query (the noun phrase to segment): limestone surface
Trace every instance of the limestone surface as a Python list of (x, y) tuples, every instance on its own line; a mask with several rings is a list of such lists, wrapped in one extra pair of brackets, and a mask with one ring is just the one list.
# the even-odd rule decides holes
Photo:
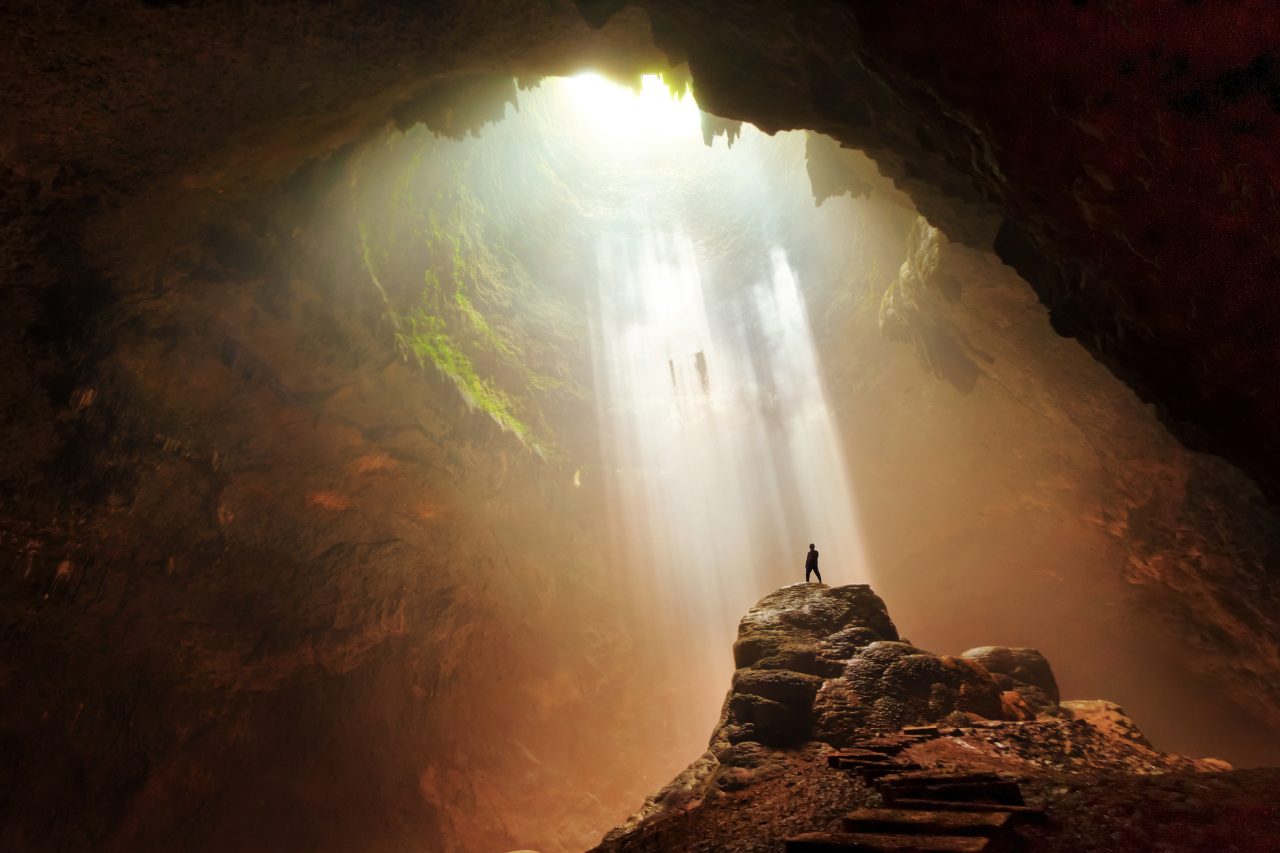
[[(777, 851), (785, 839), (815, 843), (848, 842), (847, 832), (873, 832), (908, 822), (917, 834), (931, 828), (962, 836), (979, 824), (999, 824), (1014, 811), (1048, 817), (1016, 828), (1029, 850), (1205, 849), (1177, 846), (1179, 821), (1190, 822), (1196, 839), (1217, 838), (1234, 849), (1254, 850), (1280, 832), (1266, 799), (1280, 782), (1280, 774), (1241, 773), (1215, 759), (1192, 759), (1155, 750), (1120, 707), (1105, 700), (1058, 702), (1051, 664), (1034, 648), (978, 647), (959, 657), (940, 656), (900, 641), (882, 601), (865, 585), (833, 587), (797, 583), (766, 596), (742, 619), (735, 648), (738, 668), (708, 751), (601, 842), (595, 852), (630, 851)], [(971, 812), (933, 812), (926, 803), (950, 799), (960, 788), (977, 799)], [(978, 790), (1013, 798), (1018, 805), (992, 805)], [(887, 798), (920, 810), (904, 813), (882, 807)], [(1128, 809), (1121, 832), (1110, 817), (1116, 807)], [(1231, 815), (1269, 813), (1247, 827)], [(1164, 847), (1131, 846), (1136, 837)], [(1189, 786), (1202, 793), (1202, 800), (1184, 795)], [(884, 841), (903, 844), (900, 834)]]

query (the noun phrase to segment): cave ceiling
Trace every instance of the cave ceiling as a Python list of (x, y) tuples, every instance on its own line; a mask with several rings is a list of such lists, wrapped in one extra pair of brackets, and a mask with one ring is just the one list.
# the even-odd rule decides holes
[[(28, 305), (46, 287), (95, 289), (84, 268), (151, 259), (183, 224), (260, 193), (303, 167), (398, 123), (430, 119), (452, 80), (460, 104), (485, 75), (538, 76), (591, 65), (625, 73), (687, 62), (700, 103), (708, 111), (767, 129), (814, 128), (869, 154), (936, 226), (960, 242), (981, 240), (993, 215), (1002, 221), (995, 250), (1035, 286), (1060, 332), (1076, 337), (1146, 398), (1189, 445), (1224, 455), (1250, 472), (1273, 497), (1280, 482), (1280, 452), (1272, 438), (1280, 425), (1280, 309), (1269, 291), (1280, 270), (1275, 234), (1280, 72), (1273, 35), (1280, 25), (1275, 7), (1254, 2), (1216, 11), (1199, 4), (1057, 2), (980, 7), (957, 3), (739, 3), (643, 2), (401, 4), (388, 2), (243, 4), (195, 3), (8, 4), (2, 16), (14, 47), (5, 62), (3, 161), (11, 225), (6, 275), (17, 284), (10, 340), (46, 345)], [(28, 260), (33, 246), (58, 246), (59, 269)], [(73, 314), (102, 296), (59, 296)], [(175, 203), (193, 215), (169, 217)]]

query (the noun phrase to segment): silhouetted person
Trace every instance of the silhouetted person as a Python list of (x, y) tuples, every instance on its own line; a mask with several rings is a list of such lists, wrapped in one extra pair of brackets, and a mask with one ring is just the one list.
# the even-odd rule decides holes
[(819, 553), (816, 549), (813, 543), (810, 543), (805, 563), (805, 577), (808, 584), (811, 572), (816, 577), (818, 583), (822, 583), (822, 579), (818, 567)]

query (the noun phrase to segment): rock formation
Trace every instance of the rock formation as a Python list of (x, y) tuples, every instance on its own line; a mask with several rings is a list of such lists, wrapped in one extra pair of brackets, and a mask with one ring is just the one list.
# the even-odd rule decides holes
[[(1276, 377), (1260, 366), (1276, 358), (1275, 308), (1262, 283), (1277, 270), (1277, 248), (1270, 236), (1279, 211), (1272, 193), (1278, 171), (1280, 69), (1269, 36), (1278, 23), (1276, 9), (1259, 7), (1247, 14), (1221, 15), (1193, 2), (1155, 12), (1084, 2), (1030, 5), (1016, 9), (914, 2), (821, 4), (801, 12), (761, 1), (736, 9), (751, 26), (724, 27), (715, 1), (640, 0), (652, 19), (655, 42), (671, 56), (688, 62), (703, 108), (768, 129), (810, 127), (868, 154), (933, 224), (961, 243), (969, 241), (973, 224), (998, 214), (1003, 220), (996, 251), (1028, 279), (1052, 311), (1056, 328), (1076, 337), (1162, 407), (1167, 418), (1196, 447), (1210, 447), (1245, 466), (1274, 494), (1280, 473), (1280, 453), (1269, 439), (1280, 422)], [(1210, 342), (1219, 331), (1230, 337), (1251, 312), (1250, 349)], [(624, 4), (587, 2), (596, 23)]]
[(991, 674), (1003, 690), (1014, 692), (1030, 707), (1039, 712), (1056, 712), (1060, 698), (1057, 684), (1048, 661), (1038, 650), (1029, 648), (1015, 648), (986, 646), (972, 649), (963, 653), (962, 657), (979, 663)]
[[(612, 830), (595, 851), (781, 850), (783, 840), (796, 835), (815, 843), (851, 809), (880, 803), (899, 793), (987, 785), (1002, 804), (1002, 790), (1016, 795), (1018, 805), (1003, 807), (1048, 817), (1045, 825), (1023, 831), (1036, 850), (1126, 850), (1107, 826), (1096, 823), (1111, 806), (1105, 793), (1119, 786), (1116, 802), (1147, 792), (1131, 819), (1127, 837), (1175, 839), (1174, 849), (1187, 849), (1166, 821), (1166, 808), (1180, 809), (1178, 819), (1211, 823), (1218, 836), (1251, 847), (1254, 831), (1269, 839), (1280, 826), (1274, 812), (1254, 826), (1234, 827), (1224, 813), (1260, 808), (1280, 785), (1280, 772), (1237, 775), (1226, 762), (1167, 754), (1152, 747), (1121, 708), (1104, 700), (1059, 702), (1051, 665), (1034, 649), (985, 646), (954, 657), (933, 654), (900, 641), (882, 602), (868, 587), (797, 584), (769, 594), (742, 619), (734, 652), (737, 670), (707, 752), (652, 798), (624, 825)], [(1213, 792), (1203, 803), (1190, 803), (1177, 792), (1190, 783)]]

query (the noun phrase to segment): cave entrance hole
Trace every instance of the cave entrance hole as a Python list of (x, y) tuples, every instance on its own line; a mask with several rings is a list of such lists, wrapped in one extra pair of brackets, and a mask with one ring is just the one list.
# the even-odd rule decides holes
[(808, 282), (855, 279), (868, 257), (861, 226), (872, 213), (865, 202), (846, 198), (815, 206), (806, 167), (806, 133), (769, 134), (702, 115), (686, 87), (646, 75), (633, 90), (594, 74), (548, 79), (522, 93), (504, 120), (473, 139), (437, 139), (420, 127), (394, 139), (361, 166), (358, 232), (368, 276), (386, 293), (403, 351), (450, 380), (461, 396), (588, 491), (620, 595), (649, 642), (654, 667), (682, 675), (679, 691), (691, 701), (690, 744), (702, 739), (717, 713), (732, 662), (727, 655), (741, 614), (770, 589), (801, 580), (807, 544), (817, 542), (828, 583), (871, 582), (841, 435), (829, 406), (805, 297)]

